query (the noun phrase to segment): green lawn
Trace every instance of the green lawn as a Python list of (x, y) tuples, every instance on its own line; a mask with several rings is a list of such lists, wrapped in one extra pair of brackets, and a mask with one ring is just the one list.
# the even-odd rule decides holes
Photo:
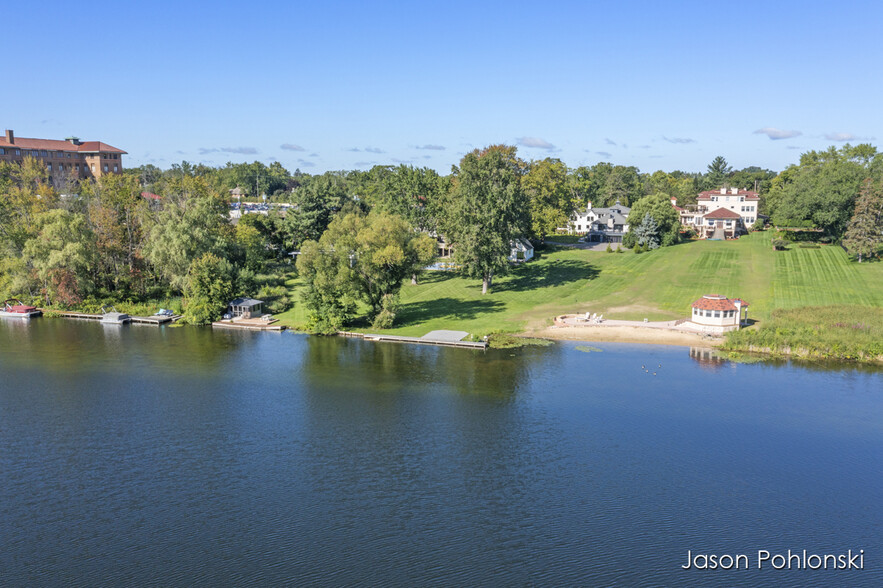
[[(868, 307), (883, 307), (883, 263), (851, 263), (839, 246), (824, 246), (819, 249), (802, 249), (792, 245), (788, 251), (774, 252), (770, 246), (771, 232), (753, 233), (736, 241), (695, 241), (638, 255), (629, 251), (620, 254), (555, 248), (539, 253), (535, 260), (514, 269), (510, 275), (496, 279), (491, 293), (482, 297), (480, 281), (444, 272), (424, 272), (419, 286), (403, 285), (397, 327), (386, 332), (418, 336), (435, 329), (464, 330), (479, 336), (496, 331), (516, 332), (549, 324), (556, 313), (599, 312), (610, 318), (663, 320), (688, 317), (690, 302), (709, 292), (744, 298), (750, 303), (749, 316), (764, 321), (777, 308), (847, 304)], [(285, 324), (297, 328), (307, 319), (299, 298), (293, 309), (279, 315)], [(357, 330), (371, 331), (367, 324), (356, 326)], [(293, 281), (287, 284), (296, 290), (300, 285)]]

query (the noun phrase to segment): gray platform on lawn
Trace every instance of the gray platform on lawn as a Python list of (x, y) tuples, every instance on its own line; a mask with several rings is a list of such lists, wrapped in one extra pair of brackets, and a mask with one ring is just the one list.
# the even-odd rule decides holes
[(468, 332), (447, 330), (436, 330), (428, 333), (420, 338), (422, 339), (435, 341), (452, 342), (456, 342), (460, 341), (470, 334)]

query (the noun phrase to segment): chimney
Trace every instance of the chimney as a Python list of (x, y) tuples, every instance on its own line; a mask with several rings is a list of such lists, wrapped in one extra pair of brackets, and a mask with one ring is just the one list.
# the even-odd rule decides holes
[(69, 142), (73, 145), (80, 145), (81, 143), (79, 137), (74, 136), (71, 136), (64, 139)]
[(7, 129), (5, 133), (6, 142), (11, 145), (12, 144), (14, 144), (14, 135), (13, 130)]
[(738, 194), (739, 190), (739, 188), (737, 187), (732, 187), (731, 190), (731, 194), (735, 195)]
[(670, 198), (672, 206), (675, 207), (677, 206), (677, 198), (673, 196), (670, 197), (672, 198)]
[(587, 212), (591, 211), (592, 207), (592, 205), (591, 201), (588, 201), (587, 206)]
[(720, 187), (720, 193), (721, 195), (725, 195), (727, 192), (727, 191), (726, 187), (722, 187), (721, 189)]

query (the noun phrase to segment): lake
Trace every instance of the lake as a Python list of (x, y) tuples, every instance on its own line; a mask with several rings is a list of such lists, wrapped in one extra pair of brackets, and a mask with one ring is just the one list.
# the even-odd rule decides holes
[[(29, 323), (0, 319), (0, 582), (5, 586), (208, 586), (321, 585), (456, 586), (737, 585), (883, 586), (883, 371), (840, 364), (731, 363), (688, 348), (597, 343), (595, 352), (576, 342), (526, 349), (478, 351), (276, 333), (123, 326), (42, 318)], [(838, 555), (863, 550), (863, 569), (757, 569), (757, 551), (788, 551)], [(751, 569), (683, 570), (688, 554), (748, 554)]]

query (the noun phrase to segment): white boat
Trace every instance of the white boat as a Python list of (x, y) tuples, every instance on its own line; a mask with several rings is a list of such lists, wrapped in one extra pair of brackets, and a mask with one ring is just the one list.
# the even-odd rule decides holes
[(102, 307), (103, 315), (100, 321), (103, 324), (119, 324), (117, 325), (125, 324), (131, 321), (129, 314), (118, 312), (113, 306), (109, 311)]
[(35, 307), (23, 304), (19, 299), (9, 299), (4, 302), (0, 311), (0, 316), (5, 317), (25, 319), (41, 316), (42, 312)]

